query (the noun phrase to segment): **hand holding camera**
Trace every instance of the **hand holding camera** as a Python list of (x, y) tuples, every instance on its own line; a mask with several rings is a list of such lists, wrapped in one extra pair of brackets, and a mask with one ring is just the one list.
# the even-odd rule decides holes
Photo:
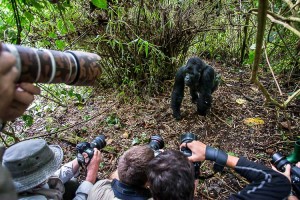
[[(197, 138), (193, 133), (188, 133), (181, 135), (181, 151), (188, 157), (190, 161), (194, 162), (194, 164), (200, 161), (209, 160), (214, 161), (214, 171), (217, 172), (221, 172), (226, 164), (228, 156), (226, 153), (221, 150), (210, 147), (206, 145), (199, 141), (194, 141), (198, 139)], [(196, 165), (195, 167), (195, 173), (196, 171)], [(200, 162), (199, 165), (200, 167)]]
[[(105, 136), (104, 135), (100, 135), (96, 137), (91, 143), (85, 142), (78, 143), (76, 147), (77, 153), (77, 159), (79, 164), (82, 165), (84, 165), (83, 164), (87, 166), (91, 161), (92, 160), (95, 153), (95, 149), (100, 150), (106, 146)], [(82, 155), (85, 154), (86, 156)]]
[(189, 149), (191, 152), (191, 156), (188, 157), (189, 160), (193, 162), (205, 161), (205, 156), (206, 146), (205, 144), (199, 141), (191, 141), (193, 142), (186, 143), (182, 143), (180, 146), (181, 151), (186, 152), (184, 151), (188, 151), (185, 149)]
[(87, 167), (87, 170), (86, 181), (88, 181), (94, 184), (96, 182), (98, 170), (99, 169), (99, 165), (102, 160), (102, 156), (100, 151), (96, 148), (94, 148), (94, 152), (93, 156), (90, 161)]
[(275, 167), (278, 170), (288, 177), (292, 184), (292, 186), (297, 195), (300, 195), (300, 168), (296, 165), (292, 163), (284, 156), (279, 153), (275, 153), (272, 157), (272, 161), (271, 162)]
[(197, 140), (197, 136), (192, 133), (185, 133), (180, 136), (180, 141), (181, 145), (184, 144), (186, 144), (185, 145), (181, 146), (180, 150), (189, 160), (193, 162), (194, 166), (194, 175), (195, 179), (198, 179), (200, 176), (200, 167), (201, 163), (198, 161), (203, 161), (204, 159), (202, 160), (201, 158), (200, 160), (196, 159), (191, 160), (190, 158), (193, 156), (195, 157), (195, 154), (197, 158), (197, 155), (186, 145), (194, 142)]

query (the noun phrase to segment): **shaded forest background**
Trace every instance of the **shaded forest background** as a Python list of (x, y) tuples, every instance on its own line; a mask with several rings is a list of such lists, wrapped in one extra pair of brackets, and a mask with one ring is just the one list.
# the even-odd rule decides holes
[[(10, 123), (4, 132), (0, 134), (2, 143), (8, 146), (25, 139), (43, 137), (51, 143), (58, 143), (63, 146), (66, 153), (65, 160), (69, 160), (75, 157), (74, 148), (79, 141), (91, 141), (98, 133), (104, 133), (108, 138), (108, 144), (104, 151), (105, 159), (100, 176), (104, 177), (115, 168), (118, 156), (132, 145), (146, 143), (151, 134), (161, 134), (168, 143), (167, 148), (176, 148), (180, 133), (192, 131), (208, 144), (221, 148), (234, 155), (244, 155), (251, 159), (267, 164), (271, 153), (282, 151), (286, 154), (292, 151), (293, 143), (299, 137), (300, 93), (300, 0), (243, 1), (239, 0), (198, 1), (194, 0), (126, 1), (104, 0), (80, 1), (60, 0), (55, 1), (15, 0), (0, 0), (0, 40), (7, 43), (58, 50), (80, 50), (100, 54), (103, 73), (95, 87), (75, 87), (62, 84), (37, 84), (43, 91), (22, 117)], [(171, 115), (169, 99), (175, 72), (192, 56), (198, 56), (216, 69), (223, 79), (218, 91), (214, 95), (214, 102), (211, 113), (206, 117), (201, 117), (194, 113), (195, 108), (191, 104), (183, 105), (183, 121), (175, 121)], [(229, 194), (237, 191), (247, 182), (231, 172), (219, 176), (204, 183), (199, 190), (199, 194), (209, 199), (223, 198)], [(200, 168), (205, 172), (210, 169), (205, 165)], [(250, 123), (238, 123), (246, 119), (250, 119)], [(183, 102), (189, 102), (188, 96)]]

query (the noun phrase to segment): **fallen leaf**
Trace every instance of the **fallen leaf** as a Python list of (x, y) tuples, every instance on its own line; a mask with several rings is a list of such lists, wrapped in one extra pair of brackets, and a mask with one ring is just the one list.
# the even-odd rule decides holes
[(261, 125), (265, 123), (264, 122), (261, 118), (246, 118), (245, 120), (244, 118), (244, 123), (249, 126), (257, 125)]
[(122, 135), (122, 136), (124, 139), (128, 139), (129, 138), (129, 134), (126, 130)]
[(250, 87), (254, 92), (258, 92), (258, 88), (253, 86), (251, 87)]
[(111, 144), (113, 141), (113, 139), (108, 139), (107, 141), (107, 145)]
[(241, 105), (246, 103), (246, 100), (244, 99), (238, 98), (240, 99), (236, 99), (236, 102)]

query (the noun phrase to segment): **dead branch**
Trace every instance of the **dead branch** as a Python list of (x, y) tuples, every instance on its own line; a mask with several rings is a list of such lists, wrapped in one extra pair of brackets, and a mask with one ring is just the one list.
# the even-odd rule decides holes
[(280, 95), (282, 95), (282, 92), (280, 87), (277, 81), (272, 68), (269, 61), (268, 56), (266, 49), (266, 45), (265, 43), (265, 47), (264, 51), (266, 58), (267, 63), (271, 72), (276, 85), (279, 91)]

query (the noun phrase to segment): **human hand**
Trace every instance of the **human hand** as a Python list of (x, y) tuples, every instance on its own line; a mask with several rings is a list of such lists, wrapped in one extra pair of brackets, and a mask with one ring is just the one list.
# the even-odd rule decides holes
[(278, 172), (282, 174), (287, 177), (290, 182), (291, 182), (291, 177), (290, 173), (291, 169), (291, 165), (289, 164), (288, 163), (285, 167), (285, 171), (283, 172), (281, 172), (274, 167), (273, 165), (271, 166), (273, 170)]
[(10, 105), (5, 109), (5, 115), (2, 119), (6, 121), (12, 120), (22, 115), (30, 104), (31, 104), (34, 99), (34, 95), (36, 95), (40, 94), (40, 89), (32, 84), (30, 83), (21, 83), (17, 85), (17, 87), (14, 92), (13, 99)]
[(15, 68), (16, 61), (15, 57), (11, 54), (6, 52), (1, 52), (0, 57), (0, 119), (5, 120), (6, 114), (7, 116), (6, 109), (12, 101), (13, 99), (15, 88), (15, 82), (17, 78), (18, 74), (18, 71), (16, 67)]
[(88, 181), (94, 184), (96, 181), (98, 171), (100, 162), (102, 161), (102, 155), (100, 151), (96, 148), (94, 148), (94, 154), (90, 162), (87, 167), (87, 172), (86, 181)]
[(188, 147), (192, 152), (192, 156), (188, 157), (189, 160), (193, 162), (205, 161), (206, 146), (205, 144), (199, 141), (192, 141), (194, 142), (186, 143), (182, 143), (180, 146), (180, 148)]

